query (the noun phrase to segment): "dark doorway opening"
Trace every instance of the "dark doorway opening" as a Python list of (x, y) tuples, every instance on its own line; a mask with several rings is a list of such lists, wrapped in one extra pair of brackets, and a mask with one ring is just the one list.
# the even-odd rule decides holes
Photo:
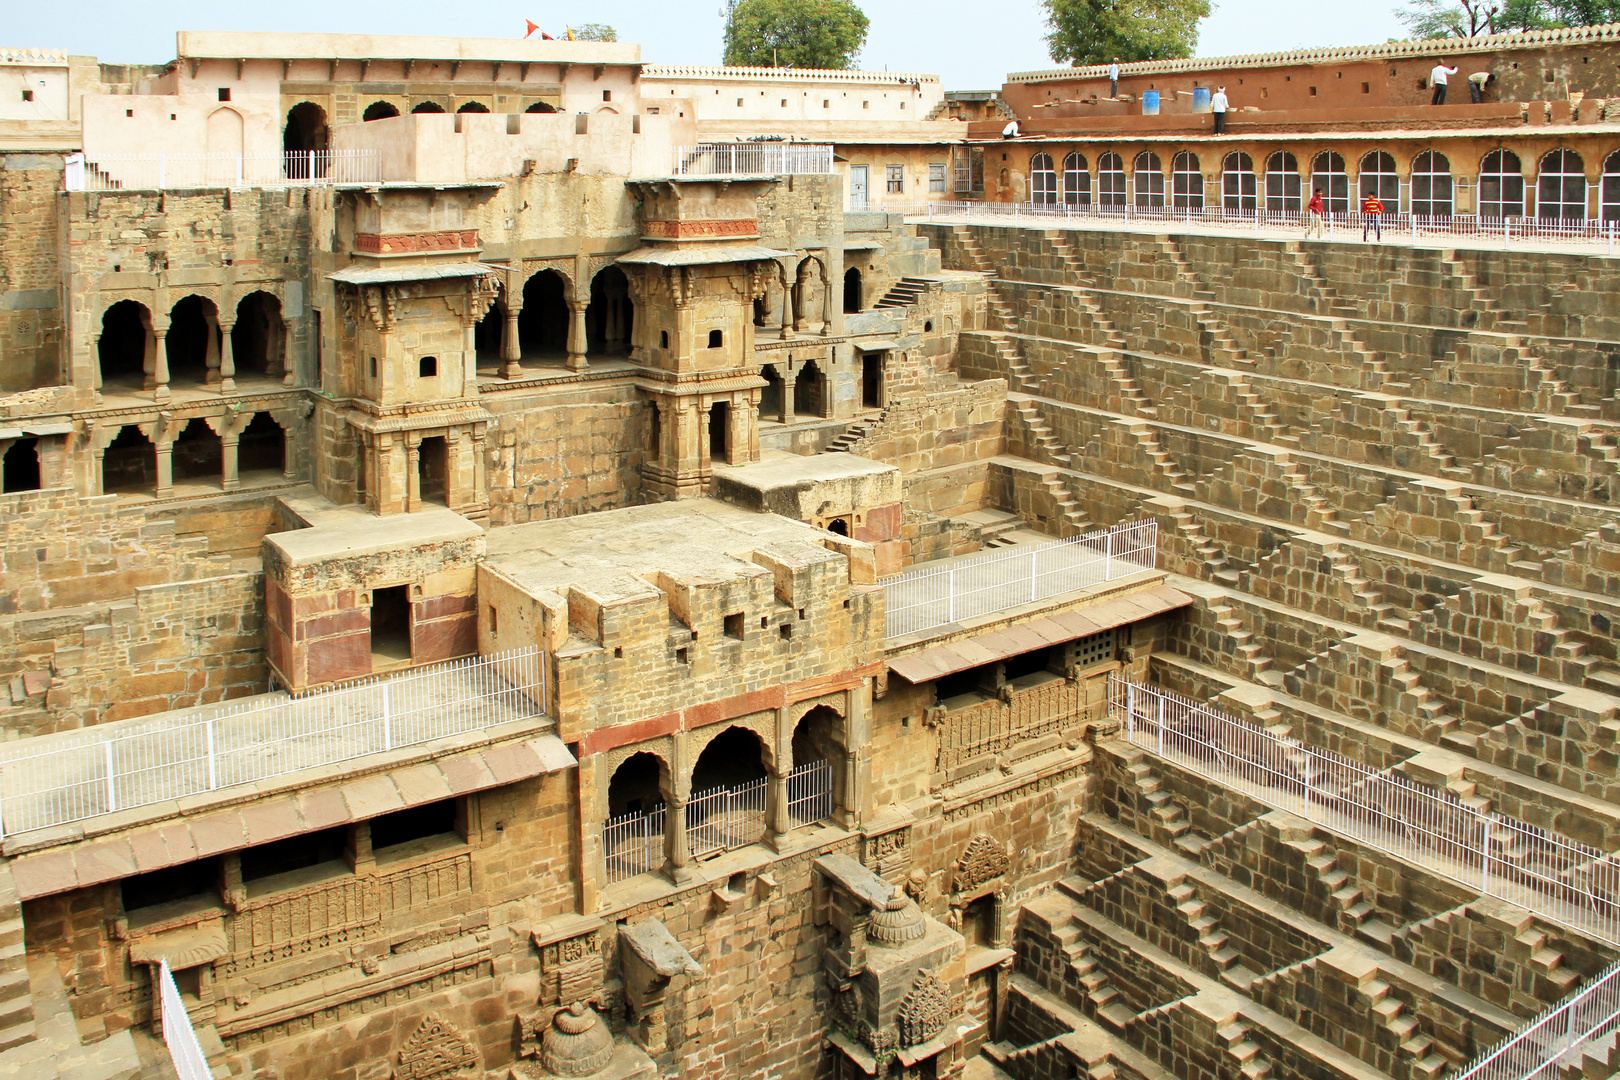
[(727, 403), (720, 402), (713, 405), (709, 413), (708, 432), (711, 462), (725, 463), (728, 459), (729, 427), (729, 407)]
[(610, 779), (608, 794), (609, 817), (616, 817), (631, 813), (647, 813), (663, 805), (661, 786), (662, 761), (653, 754), (639, 752), (632, 755), (619, 765)]
[(177, 302), (170, 312), (170, 326), (165, 340), (170, 380), (171, 384), (185, 382), (203, 383), (207, 381), (209, 359), (211, 350), (217, 361), (218, 352), (216, 311), (212, 302), (196, 295), (190, 295)]
[(847, 521), (843, 518), (834, 518), (828, 523), (827, 530), (838, 535), (845, 536), (849, 536), (849, 527)]
[(282, 475), (285, 471), (286, 438), (284, 429), (269, 413), (258, 413), (240, 435), (238, 446), (238, 465), (239, 475), (257, 472), (271, 472)]
[(370, 617), (370, 630), (373, 667), (407, 661), (411, 658), (410, 612), (409, 587), (404, 585), (373, 589)]
[(418, 461), (420, 498), (423, 503), (431, 503), (448, 506), (448, 449), (446, 440), (442, 435), (423, 438), (419, 447)]
[(822, 373), (814, 360), (809, 360), (802, 365), (795, 379), (795, 411), (796, 415), (826, 416)]
[(883, 356), (876, 354), (867, 354), (862, 357), (862, 403), (865, 408), (881, 408), (883, 404)]
[(41, 473), (37, 438), (17, 439), (6, 451), (0, 465), (0, 492), (9, 493), (41, 489)]
[(195, 418), (188, 423), (173, 443), (171, 455), (172, 472), (174, 481), (206, 482), (214, 486), (221, 486), (223, 465), (223, 447), (221, 437), (214, 432), (203, 418)]
[(558, 110), (550, 104), (545, 102), (535, 102), (525, 109), (525, 113), (556, 113)]
[(634, 306), (630, 298), (628, 280), (623, 271), (615, 266), (608, 266), (598, 273), (592, 281), (590, 303), (586, 313), (587, 333), (587, 351), (592, 355), (629, 353), (633, 326)]
[(155, 446), (138, 426), (130, 425), (122, 428), (103, 454), (103, 493), (140, 493), (151, 494), (155, 493), (156, 465)]
[(765, 771), (762, 742), (755, 733), (745, 728), (733, 726), (727, 729), (710, 742), (699, 757), (693, 769), (691, 787), (692, 794), (721, 787), (734, 788), (765, 778)]
[(321, 178), (327, 175), (328, 126), (326, 114), (321, 107), (311, 102), (302, 102), (288, 111), (283, 141), (285, 154), (284, 169), (288, 178), (297, 179)]
[(385, 101), (376, 101), (367, 106), (362, 115), (362, 120), (366, 122), (400, 116), (397, 106)]
[(502, 358), (506, 318), (506, 308), (502, 300), (497, 299), (476, 325), (474, 331), (474, 342), (478, 365), (500, 365)]
[(456, 112), (460, 114), (477, 113), (490, 113), (488, 107), (476, 101), (470, 101), (463, 104), (457, 108)]
[(133, 300), (122, 300), (107, 309), (102, 318), (102, 330), (98, 345), (100, 369), (103, 384), (128, 381), (139, 387), (144, 377), (144, 365), (148, 342), (150, 315), (144, 306)]
[(858, 268), (851, 267), (847, 269), (844, 277), (843, 306), (844, 313), (856, 313), (862, 310), (862, 275)]
[(410, 110), (414, 114), (430, 114), (443, 113), (446, 111), (443, 106), (435, 102), (429, 101), (425, 101), (419, 103)]
[(413, 842), (442, 838), (462, 839), (458, 823), (458, 803), (454, 798), (416, 806), (372, 819), (370, 825), (372, 852), (379, 852)]
[(543, 270), (530, 277), (523, 289), (523, 305), (519, 315), (519, 336), (523, 355), (561, 354), (566, 352), (569, 321), (569, 313), (566, 297), (566, 284), (561, 275), (551, 270)]
[(758, 408), (758, 414), (761, 419), (778, 419), (782, 416), (783, 396), (783, 381), (774, 365), (764, 365), (759, 374), (766, 381), (766, 386), (762, 388)]
[(231, 335), (234, 366), (237, 374), (268, 375), (271, 371), (280, 369), (285, 336), (279, 300), (271, 294), (260, 291), (251, 294), (239, 302)]
[(987, 894), (972, 901), (963, 911), (963, 932), (968, 948), (991, 948), (995, 939), (995, 896)]

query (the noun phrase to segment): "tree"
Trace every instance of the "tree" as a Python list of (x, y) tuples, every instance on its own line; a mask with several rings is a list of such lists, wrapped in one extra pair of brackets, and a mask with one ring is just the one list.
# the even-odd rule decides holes
[(585, 41), (616, 42), (617, 38), (615, 29), (608, 25), (596, 23), (587, 23), (572, 27), (576, 39)]
[(1052, 60), (1080, 66), (1110, 62), (1116, 57), (1126, 62), (1190, 57), (1198, 39), (1198, 21), (1211, 15), (1210, 0), (1044, 0), (1050, 32), (1045, 36)]
[(869, 20), (851, 0), (732, 0), (726, 11), (724, 64), (738, 66), (850, 69), (867, 36)]
[(1500, 6), (1497, 0), (1460, 0), (1455, 5), (1441, 0), (1411, 0), (1405, 8), (1397, 10), (1396, 15), (1416, 39), (1427, 39), (1448, 37), (1467, 38), (1496, 32), (1495, 22)]

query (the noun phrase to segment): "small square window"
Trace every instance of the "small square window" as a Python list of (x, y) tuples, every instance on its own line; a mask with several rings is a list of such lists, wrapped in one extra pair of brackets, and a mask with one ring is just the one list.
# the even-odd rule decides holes
[(611, 102), (611, 90), (602, 90), (602, 100), (605, 102)]
[(424, 356), (419, 359), (419, 378), (437, 377), (437, 359), (433, 356)]
[(728, 637), (739, 640), (744, 638), (744, 624), (745, 616), (743, 612), (737, 612), (723, 617), (723, 633)]
[(780, 106), (785, 108), (787, 105), (787, 99), (780, 99)]
[(869, 109), (869, 101), (864, 101), (863, 99), (862, 105), (863, 109)]
[(133, 117), (134, 113), (132, 109), (128, 109), (130, 110), (126, 110), (126, 117), (131, 118)]
[(489, 633), (493, 635), (498, 633), (498, 613), (496, 608), (492, 604), (488, 608), (488, 623)]
[(886, 192), (891, 193), (904, 193), (904, 186), (903, 165), (895, 164), (886, 165)]
[(370, 377), (374, 379), (378, 376), (378, 366), (376, 357), (370, 357)]
[(222, 102), (227, 102), (231, 101), (231, 89), (226, 87), (218, 88), (218, 100)]
[(32, 90), (28, 89), (21, 90), (22, 101), (27, 102), (32, 102), (34, 99), (34, 94)]
[(709, 332), (708, 339), (708, 348), (721, 348), (723, 345), (723, 332), (717, 328)]
[(788, 623), (782, 623), (779, 628), (780, 638), (785, 641), (791, 640), (792, 636), (792, 626)]
[(688, 650), (685, 648), (678, 648), (675, 653), (676, 663), (686, 664), (688, 661)]
[(823, 108), (826, 109), (830, 108), (830, 99), (823, 99)]

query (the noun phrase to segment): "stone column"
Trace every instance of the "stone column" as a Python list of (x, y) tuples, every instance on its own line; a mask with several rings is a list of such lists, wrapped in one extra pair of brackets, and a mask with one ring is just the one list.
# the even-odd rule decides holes
[(153, 328), (154, 344), (153, 387), (155, 400), (162, 401), (169, 400), (171, 396), (169, 385), (170, 377), (166, 341), (168, 325), (167, 323)]
[(240, 433), (234, 424), (227, 424), (225, 430), (221, 435), (222, 447), (222, 490), (229, 491), (239, 487), (239, 443)]
[[(822, 277), (823, 293), (823, 323), (820, 336), (826, 337), (832, 335), (834, 304), (833, 286), (830, 278)], [(841, 297), (838, 306), (841, 311)]]
[(219, 366), (220, 386), (221, 392), (232, 392), (236, 391), (234, 357), (232, 335), (234, 328), (234, 320), (227, 322), (222, 319), (219, 323), (221, 334)]
[(220, 322), (217, 314), (204, 314), (204, 318), (207, 329), (207, 341), (205, 353), (205, 384), (211, 386), (219, 386), (221, 379)]
[(752, 460), (750, 435), (751, 425), (755, 418), (755, 407), (746, 399), (740, 404), (734, 395), (728, 410), (729, 429), (727, 443), (727, 464), (746, 464)]
[(154, 390), (157, 352), (157, 339), (152, 325), (147, 325), (146, 330), (143, 357), (143, 390)]
[(160, 429), (159, 434), (160, 441), (155, 443), (156, 471), (155, 496), (160, 499), (172, 495), (172, 455), (173, 439), (162, 439), (163, 433)]
[(586, 354), (587, 338), (586, 317), (587, 302), (569, 301), (570, 323), (567, 341), (567, 356), (566, 367), (576, 371), (585, 370), (588, 365)]
[(488, 504), (486, 465), (486, 436), (483, 427), (475, 427), (472, 437), (474, 498), (480, 504)]
[[(801, 310), (803, 298), (803, 290), (806, 284), (797, 274), (793, 283), (786, 293), (786, 301), (791, 310), (791, 318), (789, 322), (792, 332), (797, 335), (801, 330)], [(784, 337), (788, 336), (785, 331)]]
[(782, 391), (781, 423), (790, 424), (796, 422), (795, 402), (795, 389), (796, 379), (791, 362), (785, 362), (782, 366), (784, 371)]
[(93, 361), (91, 370), (92, 374), (92, 386), (99, 400), (103, 384), (99, 358), (99, 350), (100, 332), (91, 335), (90, 344), (90, 351)]
[(792, 765), (773, 762), (767, 766), (767, 791), (765, 844), (773, 851), (780, 853), (784, 849), (786, 835), (791, 831), (793, 826), (788, 810), (788, 794), (786, 784)]
[(414, 512), (420, 508), (420, 474), (419, 470), (420, 436), (407, 436), (406, 454), (407, 464), (405, 512)]
[(785, 340), (791, 337), (792, 323), (792, 292), (787, 281), (785, 271), (779, 271), (779, 282), (782, 293), (782, 308), (780, 337)]
[(685, 796), (665, 793), (666, 822), (665, 843), (666, 857), (665, 874), (673, 884), (681, 885), (691, 880), (693, 874), (689, 867), (690, 860), (685, 815), (687, 800)]
[(521, 376), (521, 345), (518, 321), (521, 308), (508, 306), (504, 323), (502, 346), (502, 364), (501, 374), (504, 379), (514, 379)]
[(371, 453), (364, 455), (364, 461), (370, 466), (372, 473), (366, 486), (369, 508), (380, 514), (384, 512), (391, 497), (392, 477), (392, 453), (395, 444), (391, 435), (373, 438)]
[(705, 405), (700, 398), (695, 406), (697, 425), (697, 460), (699, 469), (705, 472), (711, 468), (711, 442), (709, 433), (710, 411), (712, 403)]
[(299, 319), (283, 319), (282, 371), (283, 386), (292, 387), (296, 384), (295, 343), (295, 337), (298, 327)]

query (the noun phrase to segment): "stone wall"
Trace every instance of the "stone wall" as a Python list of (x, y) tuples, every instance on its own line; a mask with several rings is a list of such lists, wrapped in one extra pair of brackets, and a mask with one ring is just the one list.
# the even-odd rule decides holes
[(0, 393), (64, 383), (61, 272), (58, 248), (58, 193), (62, 175), (62, 158), (55, 156), (0, 154), (0, 357)]

